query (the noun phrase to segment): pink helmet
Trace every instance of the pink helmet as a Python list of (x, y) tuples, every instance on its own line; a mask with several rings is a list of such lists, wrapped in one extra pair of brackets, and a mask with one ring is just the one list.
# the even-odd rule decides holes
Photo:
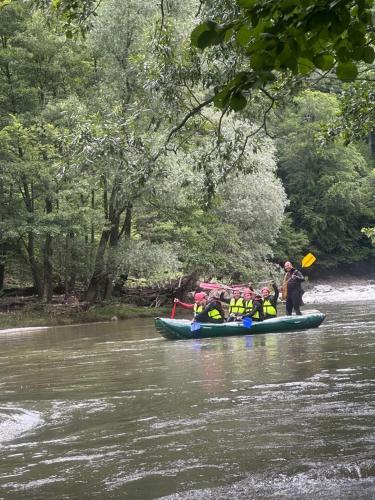
[(261, 293), (265, 293), (264, 292), (270, 293), (270, 291), (268, 287), (264, 287), (261, 289)]
[(199, 301), (204, 300), (207, 296), (205, 292), (197, 292), (196, 294), (195, 292), (194, 299), (195, 301)]

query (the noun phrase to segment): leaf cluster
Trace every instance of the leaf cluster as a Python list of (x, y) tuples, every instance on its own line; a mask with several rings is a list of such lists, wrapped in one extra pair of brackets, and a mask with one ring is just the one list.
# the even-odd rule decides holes
[(216, 13), (216, 17), (207, 20), (196, 27), (191, 34), (191, 44), (199, 49), (215, 46), (230, 46), (233, 52), (242, 58), (244, 68), (238, 71), (233, 78), (226, 82), (222, 89), (216, 92), (215, 103), (220, 108), (228, 107), (236, 111), (243, 109), (246, 105), (249, 90), (265, 86), (276, 81), (282, 73), (304, 76), (310, 74), (315, 70), (326, 72), (335, 69), (337, 77), (343, 81), (354, 81), (358, 74), (358, 63), (362, 61), (369, 64), (373, 62), (375, 55), (373, 46), (374, 34), (372, 15), (372, 0), (282, 0), (261, 0), (237, 0), (237, 8), (228, 9), (222, 4), (212, 11)]

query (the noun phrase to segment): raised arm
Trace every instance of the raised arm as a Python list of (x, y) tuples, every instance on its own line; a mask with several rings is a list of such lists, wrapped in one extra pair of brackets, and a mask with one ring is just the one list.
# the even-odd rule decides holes
[(274, 306), (276, 305), (278, 300), (279, 294), (279, 290), (275, 282), (272, 282), (272, 286), (274, 291), (274, 294), (272, 302)]
[(301, 272), (299, 270), (295, 269), (291, 278), (292, 280), (299, 281), (305, 281), (305, 279)]

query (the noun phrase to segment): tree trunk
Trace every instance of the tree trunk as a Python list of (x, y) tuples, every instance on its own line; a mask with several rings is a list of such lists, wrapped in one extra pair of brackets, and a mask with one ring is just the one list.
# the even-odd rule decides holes
[(375, 132), (374, 130), (370, 132), (368, 136), (369, 152), (371, 156), (371, 158), (375, 158)]
[(53, 282), (52, 278), (53, 274), (52, 260), (52, 237), (50, 233), (48, 233), (45, 238), (44, 251), (44, 297), (47, 303), (51, 303), (53, 292)]
[(129, 203), (126, 209), (125, 218), (122, 231), (125, 236), (125, 237), (130, 238), (131, 234), (132, 214), (132, 205), (133, 204)]
[(110, 236), (110, 230), (106, 229), (102, 231), (102, 233), (98, 248), (96, 254), (93, 274), (92, 275), (87, 289), (85, 295), (86, 300), (90, 302), (94, 302), (98, 298), (100, 298), (100, 288), (106, 275), (105, 270), (105, 254)]
[(0, 289), (1, 291), (4, 287), (5, 271), (5, 259), (7, 251), (7, 245), (4, 241), (4, 243), (0, 244)]
[[(33, 279), (34, 287), (36, 290), (38, 295), (42, 300), (44, 293), (43, 274), (41, 266), (39, 264), (35, 255), (35, 243), (33, 231), (29, 231), (27, 235), (27, 241), (26, 248), (27, 256)], [(28, 222), (31, 226), (34, 222), (33, 218), (34, 214), (34, 193), (33, 184), (29, 185), (25, 174), (22, 178), (21, 192), (25, 205), (26, 209), (29, 214), (28, 218)], [(23, 153), (21, 147), (19, 147), (19, 154), (20, 158), (23, 158)]]
[[(95, 234), (95, 227), (93, 222), (92, 221), (91, 226), (90, 242), (89, 251), (89, 268), (91, 269), (94, 257)], [(92, 213), (94, 213), (95, 207), (95, 192), (93, 189), (91, 192), (91, 205)]]
[(70, 243), (70, 262), (71, 264), (70, 269), (70, 273), (68, 285), (68, 290), (70, 294), (74, 289), (76, 284), (77, 266), (78, 258), (76, 246), (75, 234), (72, 231), (68, 236)]
[(2, 262), (0, 262), (0, 289), (1, 291), (4, 287), (5, 269), (5, 264)]
[(113, 277), (112, 273), (105, 277), (104, 284), (103, 299), (106, 300), (110, 299), (112, 297), (113, 289)]
[[(43, 254), (44, 268), (44, 296), (47, 303), (51, 303), (53, 292), (53, 276), (52, 255), (53, 251), (52, 246), (52, 236), (50, 232), (46, 234)], [(46, 198), (45, 203), (46, 213), (49, 214), (52, 212), (52, 202), (50, 198)]]
[(68, 283), (69, 279), (68, 277), (70, 272), (71, 264), (71, 255), (70, 246), (69, 235), (66, 235), (65, 240), (65, 250), (64, 269), (63, 282), (64, 292), (65, 298), (67, 298), (69, 294), (69, 287)]
[(64, 281), (64, 288), (65, 298), (68, 297), (75, 287), (76, 275), (76, 266), (75, 261), (76, 257), (75, 253), (74, 240), (75, 236), (73, 232), (69, 232), (66, 236), (65, 241), (65, 258)]
[(44, 294), (43, 280), (42, 271), (39, 265), (35, 256), (34, 239), (34, 235), (31, 231), (28, 233), (27, 250), (28, 259), (33, 279), (34, 286), (37, 291), (38, 296), (42, 299)]

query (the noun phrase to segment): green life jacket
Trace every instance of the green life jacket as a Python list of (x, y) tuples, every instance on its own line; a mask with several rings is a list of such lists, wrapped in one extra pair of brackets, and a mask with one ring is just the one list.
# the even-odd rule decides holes
[(269, 299), (264, 299), (263, 302), (263, 310), (265, 317), (266, 315), (275, 317), (277, 316), (277, 312), (276, 308), (272, 305)]
[(229, 306), (229, 313), (239, 314), (243, 314), (245, 311), (244, 301), (242, 297), (241, 297), (236, 300), (233, 297), (230, 301)]

